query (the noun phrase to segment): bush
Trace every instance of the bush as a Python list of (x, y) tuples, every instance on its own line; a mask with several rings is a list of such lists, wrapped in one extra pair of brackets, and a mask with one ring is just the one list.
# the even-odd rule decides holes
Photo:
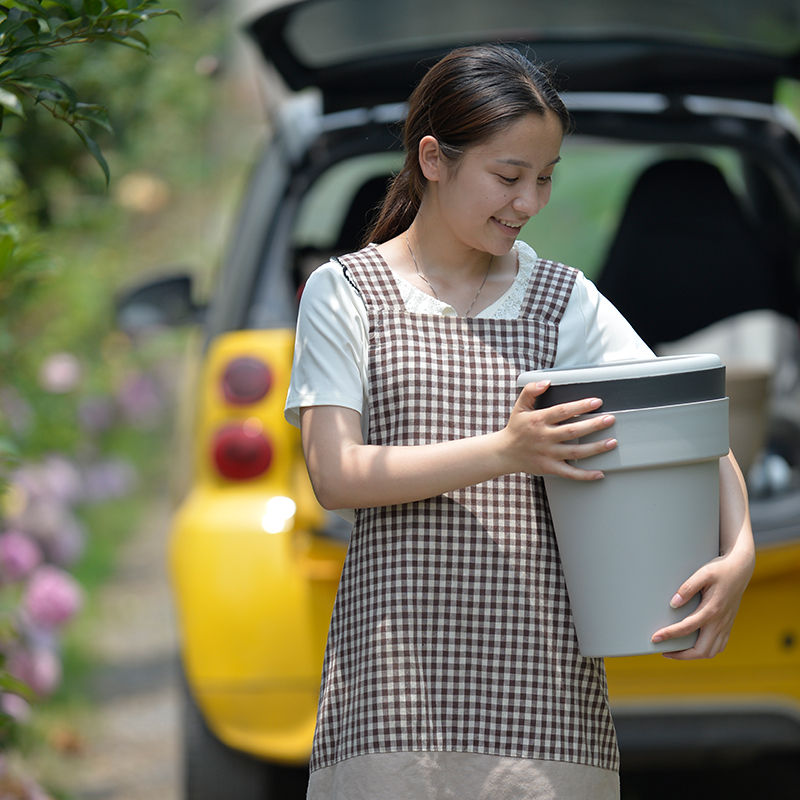
[[(125, 242), (157, 216), (175, 186), (197, 180), (197, 152), (185, 145), (209, 119), (214, 107), (206, 76), (194, 68), (198, 57), (223, 47), (225, 26), (209, 9), (198, 14), (199, 4), (173, 0), (167, 10), (148, 0), (19, 0), (0, 7), (0, 417), (0, 753), (20, 743), (19, 726), (59, 686), (62, 670), (60, 651), (62, 629), (79, 610), (87, 591), (74, 578), (96, 561), (95, 532), (87, 529), (85, 509), (127, 494), (143, 480), (136, 461), (152, 457), (146, 445), (162, 437), (170, 388), (162, 358), (175, 358), (175, 341), (154, 343), (150, 353), (137, 351), (113, 326), (113, 288), (132, 264)], [(0, 796), (38, 797), (35, 783), (4, 773), (5, 760), (0, 754)], [(186, 21), (149, 28), (153, 18), (179, 15)], [(109, 114), (100, 102), (114, 88), (114, 106)], [(109, 194), (106, 187), (112, 174), (121, 176)]]

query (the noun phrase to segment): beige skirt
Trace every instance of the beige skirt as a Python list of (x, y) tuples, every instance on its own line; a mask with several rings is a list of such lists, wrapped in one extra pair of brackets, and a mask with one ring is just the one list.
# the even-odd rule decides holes
[(601, 768), (572, 763), (450, 752), (400, 752), (354, 757), (311, 773), (307, 800), (457, 800), (597, 800), (619, 800), (619, 773)]

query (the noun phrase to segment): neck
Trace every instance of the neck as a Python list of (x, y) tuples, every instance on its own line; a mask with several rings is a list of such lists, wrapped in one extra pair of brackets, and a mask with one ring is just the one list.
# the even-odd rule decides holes
[[(407, 249), (413, 264), (414, 270), (417, 276), (430, 290), (433, 296), (438, 300), (443, 300), (438, 293), (436, 288), (431, 281), (420, 269), (419, 260), (412, 246), (407, 232), (405, 237)], [(489, 254), (489, 261), (486, 267), (476, 293), (462, 315), (467, 318), (475, 305), (488, 279), (494, 258), (493, 254)], [(453, 293), (452, 300), (445, 300), (456, 309), (456, 296), (462, 301), (462, 293), (465, 288), (463, 279), (457, 281), (458, 291), (452, 285), (447, 291)]]
[(431, 232), (416, 219), (405, 235), (407, 246), (415, 255), (418, 269), (429, 278), (448, 284), (474, 280), (482, 280), (494, 259), (491, 253), (467, 247), (450, 248), (437, 232)]

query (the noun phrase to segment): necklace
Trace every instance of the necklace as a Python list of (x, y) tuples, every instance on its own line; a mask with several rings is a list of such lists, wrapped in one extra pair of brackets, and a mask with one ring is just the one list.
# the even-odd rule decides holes
[[(406, 243), (414, 265), (416, 273), (428, 286), (433, 293), (433, 297), (442, 303), (435, 289), (428, 279), (420, 272), (418, 265), (417, 260), (409, 242), (408, 233), (406, 233)], [(492, 254), (485, 274), (482, 282), (472, 302), (463, 315), (466, 319), (474, 306), (488, 278), (492, 265), (494, 256)]]

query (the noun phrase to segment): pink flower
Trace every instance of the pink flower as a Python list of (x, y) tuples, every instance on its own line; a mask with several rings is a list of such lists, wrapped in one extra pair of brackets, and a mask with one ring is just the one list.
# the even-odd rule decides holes
[(30, 719), (31, 711), (30, 704), (23, 698), (18, 695), (10, 693), (0, 694), (0, 709), (15, 720), (19, 722), (25, 722)]
[(82, 603), (82, 591), (80, 586), (69, 574), (55, 566), (46, 564), (37, 568), (30, 577), (23, 599), (23, 606), (31, 622), (44, 628), (54, 628), (68, 621), (79, 609)]
[(45, 359), (41, 366), (39, 376), (39, 382), (42, 388), (50, 393), (61, 394), (73, 391), (80, 383), (82, 376), (82, 368), (79, 360), (74, 354), (67, 352), (53, 353)]
[(51, 649), (43, 647), (35, 647), (31, 649), (17, 649), (10, 657), (8, 667), (10, 674), (22, 681), (41, 697), (50, 695), (57, 687), (61, 681), (62, 675), (62, 666), (59, 658)]
[(33, 571), (42, 561), (42, 552), (38, 544), (29, 536), (19, 531), (12, 530), (0, 535), (0, 573), (9, 580), (14, 581), (21, 579)]

